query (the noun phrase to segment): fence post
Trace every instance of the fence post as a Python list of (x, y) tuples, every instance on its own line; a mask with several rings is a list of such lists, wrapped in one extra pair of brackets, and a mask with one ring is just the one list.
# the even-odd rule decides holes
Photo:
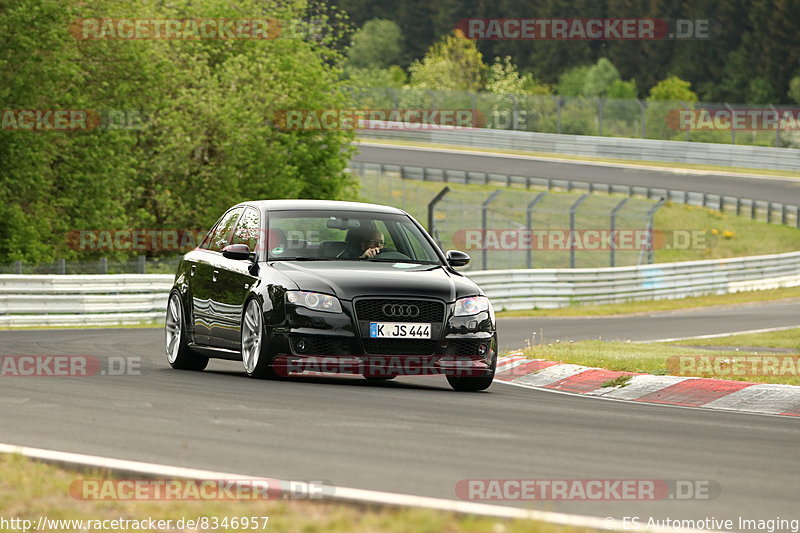
[(22, 264), (21, 260), (16, 260), (14, 263), (14, 270), (16, 274), (21, 275), (22, 273)]
[(554, 95), (553, 97), (556, 103), (557, 109), (557, 133), (561, 134), (562, 125), (561, 120), (561, 111), (562, 99), (558, 96)]
[[(730, 127), (731, 135), (731, 144), (736, 145), (735, 140), (736, 136), (735, 127), (734, 128), (735, 121), (731, 120), (731, 129)], [(726, 102), (724, 105), (729, 110), (731, 118), (732, 117), (734, 116), (734, 111), (732, 107)]]
[(61, 258), (57, 260), (57, 273), (61, 275), (65, 275), (66, 273), (65, 263), (65, 259)]
[(444, 197), (450, 190), (449, 186), (445, 186), (428, 204), (428, 230), (431, 236), (436, 240), (437, 244), (441, 247), (441, 241), (436, 237), (435, 220), (435, 207)]
[(516, 96), (512, 94), (508, 96), (510, 96), (512, 100), (513, 104), (512, 111), (512, 124), (511, 128), (515, 131), (519, 130), (518, 104), (518, 100)]
[(772, 223), (772, 201), (768, 201), (767, 204), (767, 222), (768, 224)]
[(599, 97), (597, 101), (598, 105), (598, 128), (599, 136), (603, 136), (603, 112), (605, 99)]
[(526, 265), (528, 269), (533, 268), (533, 230), (533, 211), (538, 202), (548, 193), (546, 192), (540, 192), (528, 205), (526, 211), (526, 225), (527, 229), (531, 234), (531, 247), (528, 251)]
[(145, 274), (146, 272), (146, 257), (143, 255), (139, 255), (137, 258), (137, 272), (140, 274)]
[(737, 197), (736, 204), (736, 215), (739, 216), (741, 215), (742, 198), (741, 197)]
[(570, 208), (569, 216), (570, 218), (570, 268), (575, 268), (575, 243), (573, 237), (575, 229), (575, 213), (580, 204), (584, 201), (590, 196), (588, 192), (579, 198), (576, 202), (574, 202)]
[(637, 103), (640, 105), (641, 111), (641, 138), (646, 138), (646, 103), (641, 100), (637, 99)]
[(485, 245), (488, 220), (488, 211), (490, 203), (498, 196), (501, 191), (499, 189), (492, 192), (482, 204), (482, 233), (484, 245), (482, 247), (482, 270), (487, 270), (488, 252)]
[(623, 208), (625, 204), (629, 201), (629, 198), (623, 198), (612, 210), (610, 216), (610, 232), (611, 236), (610, 257), (610, 266), (613, 267), (615, 266), (615, 252), (616, 244), (615, 235), (616, 217), (619, 210)]
[(106, 274), (108, 273), (107, 262), (107, 258), (105, 257), (101, 257), (99, 261), (99, 269), (101, 274)]
[(665, 199), (662, 197), (658, 203), (648, 212), (647, 216), (649, 220), (648, 225), (649, 242), (648, 243), (648, 264), (654, 264), (654, 241), (653, 237), (654, 225), (654, 216), (657, 210), (665, 203)]
[(754, 199), (750, 199), (751, 205), (751, 219), (754, 220), (756, 219), (757, 215), (756, 200)]

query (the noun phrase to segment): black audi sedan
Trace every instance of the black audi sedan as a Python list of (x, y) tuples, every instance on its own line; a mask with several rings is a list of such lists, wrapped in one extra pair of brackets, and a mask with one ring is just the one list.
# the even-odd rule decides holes
[(182, 257), (169, 298), (166, 319), (166, 355), (172, 368), (204, 370), (210, 358), (241, 360), (247, 375), (258, 378), (322, 372), (359, 374), (371, 380), (388, 380), (400, 375), (444, 375), (455, 390), (474, 391), (487, 389), (493, 381), (497, 358), (496, 322), (491, 303), (476, 284), (452, 268), (468, 264), (469, 255), (455, 250), (444, 253), (416, 220), (401, 209), (365, 203), (312, 200), (269, 200), (240, 203), (223, 214), (199, 246)]

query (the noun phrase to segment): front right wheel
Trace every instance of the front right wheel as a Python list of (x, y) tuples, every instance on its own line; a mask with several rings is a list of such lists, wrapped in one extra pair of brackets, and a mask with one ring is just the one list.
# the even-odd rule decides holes
[(265, 352), (263, 311), (260, 302), (255, 299), (250, 299), (246, 306), (241, 320), (241, 351), (243, 366), (248, 376), (255, 378), (273, 378), (278, 377), (271, 366), (271, 362)]

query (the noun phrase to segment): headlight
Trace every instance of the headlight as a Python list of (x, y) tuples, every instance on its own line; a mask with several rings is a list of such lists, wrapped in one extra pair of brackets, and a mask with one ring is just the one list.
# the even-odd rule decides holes
[(491, 308), (491, 305), (488, 298), (484, 296), (475, 296), (458, 299), (455, 303), (455, 311), (454, 316), (467, 316), (476, 314), (480, 312), (487, 311)]
[(286, 302), (291, 304), (308, 308), (314, 310), (335, 313), (342, 313), (342, 308), (340, 302), (336, 297), (329, 295), (315, 292), (297, 291), (286, 291)]

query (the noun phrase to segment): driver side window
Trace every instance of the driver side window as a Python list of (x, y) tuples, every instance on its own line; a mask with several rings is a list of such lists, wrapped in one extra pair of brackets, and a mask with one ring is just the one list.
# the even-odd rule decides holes
[(223, 215), (205, 239), (200, 248), (206, 249), (212, 251), (220, 252), (223, 248), (229, 244), (232, 237), (233, 230), (244, 208), (235, 208)]

